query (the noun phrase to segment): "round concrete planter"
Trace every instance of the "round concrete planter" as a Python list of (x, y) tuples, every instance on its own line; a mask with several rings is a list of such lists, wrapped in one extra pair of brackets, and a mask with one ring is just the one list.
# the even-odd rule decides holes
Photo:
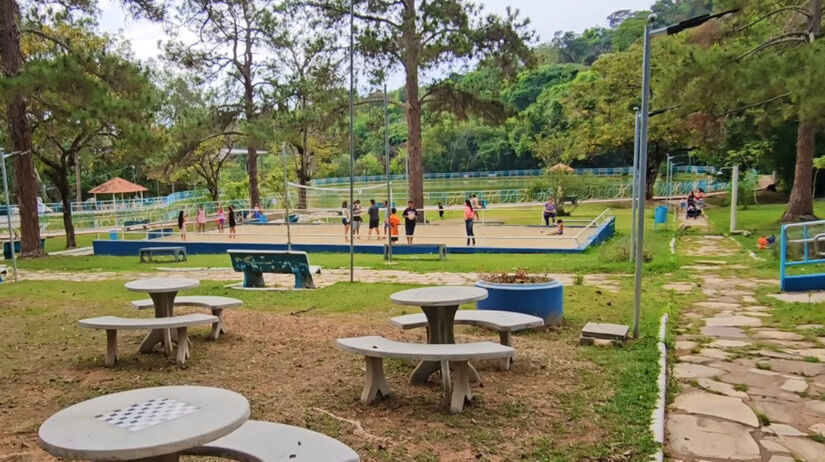
[(475, 285), (488, 291), (488, 298), (477, 303), (477, 309), (509, 311), (532, 315), (542, 318), (546, 325), (556, 325), (561, 323), (563, 315), (563, 286), (558, 280), (553, 280), (544, 283), (524, 284), (494, 283), (478, 281)]

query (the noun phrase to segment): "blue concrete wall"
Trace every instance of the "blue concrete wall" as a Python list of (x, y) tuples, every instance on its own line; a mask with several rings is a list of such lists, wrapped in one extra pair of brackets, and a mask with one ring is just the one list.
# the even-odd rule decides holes
[[(155, 247), (182, 246), (186, 248), (188, 254), (224, 254), (229, 249), (287, 250), (287, 244), (228, 242), (192, 242), (145, 240), (94, 240), (93, 247), (95, 255), (132, 256), (137, 256), (141, 247)], [(613, 236), (615, 229), (615, 216), (602, 224), (579, 248), (567, 249), (537, 248), (525, 247), (521, 248), (497, 247), (447, 247), (447, 254), (463, 254), (488, 253), (492, 254), (511, 253), (536, 254), (541, 253), (553, 254), (558, 253), (583, 253), (589, 246), (599, 244)], [(311, 253), (349, 253), (350, 244), (293, 244), (291, 249)], [(383, 246), (369, 245), (354, 245), (355, 253), (383, 255)], [(407, 248), (403, 244), (393, 246), (393, 255), (404, 255), (417, 254), (414, 248)]]

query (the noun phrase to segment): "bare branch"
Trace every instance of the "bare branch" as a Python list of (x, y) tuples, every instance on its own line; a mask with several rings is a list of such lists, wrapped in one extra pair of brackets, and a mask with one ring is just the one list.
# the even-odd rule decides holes
[(785, 43), (794, 42), (808, 42), (808, 34), (801, 32), (793, 32), (791, 33), (783, 34), (767, 41), (759, 45), (736, 58), (737, 60), (741, 60), (747, 57), (755, 54), (767, 48)]
[(800, 7), (794, 6), (787, 6), (772, 11), (765, 14), (748, 24), (736, 30), (737, 33), (745, 30), (751, 27), (768, 18), (780, 13), (787, 11), (793, 11), (803, 15), (810, 19), (811, 17), (806, 10)]

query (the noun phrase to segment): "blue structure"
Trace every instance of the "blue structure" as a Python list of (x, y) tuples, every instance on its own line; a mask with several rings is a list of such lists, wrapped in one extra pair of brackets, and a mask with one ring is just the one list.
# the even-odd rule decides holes
[[(610, 216), (587, 239), (582, 241), (578, 248), (486, 247), (447, 246), (447, 254), (471, 254), (480, 253), (484, 254), (509, 253), (540, 254), (563, 253), (583, 253), (591, 246), (599, 244), (613, 236), (615, 232), (615, 217)], [(168, 246), (185, 247), (188, 254), (225, 254), (229, 249), (250, 250), (288, 250), (286, 244), (231, 242), (200, 242), (160, 241), (154, 240), (149, 244), (153, 247)], [(95, 255), (133, 256), (138, 254), (140, 247), (146, 247), (149, 242), (145, 240), (94, 240), (93, 247)], [(350, 248), (349, 244), (292, 244), (292, 250), (313, 253), (348, 253)], [(355, 244), (354, 253), (383, 255), (384, 250), (383, 245), (363, 245)], [(415, 249), (406, 248), (403, 244), (393, 245), (393, 256), (417, 253)], [(577, 228), (573, 226), (565, 227), (572, 232)]]
[(563, 313), (563, 286), (557, 279), (549, 282), (529, 284), (511, 284), (493, 283), (481, 281), (476, 282), (476, 287), (487, 289), (488, 295), (486, 299), (477, 302), (477, 308), (481, 310), (495, 310), (508, 311), (526, 314), (542, 318), (546, 325), (557, 325), (562, 321)]
[[(781, 229), (780, 244), (780, 284), (781, 290), (790, 292), (799, 291), (825, 290), (825, 247), (825, 220), (783, 225)], [(797, 269), (797, 274), (788, 274), (791, 268)]]

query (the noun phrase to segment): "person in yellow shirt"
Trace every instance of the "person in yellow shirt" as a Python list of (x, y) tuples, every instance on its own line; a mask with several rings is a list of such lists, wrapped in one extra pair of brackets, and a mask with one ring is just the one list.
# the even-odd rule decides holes
[(397, 210), (393, 207), (391, 210), (391, 214), (389, 218), (389, 222), (391, 241), (396, 243), (398, 240), (399, 230), (399, 226), (401, 221), (397, 214)]

